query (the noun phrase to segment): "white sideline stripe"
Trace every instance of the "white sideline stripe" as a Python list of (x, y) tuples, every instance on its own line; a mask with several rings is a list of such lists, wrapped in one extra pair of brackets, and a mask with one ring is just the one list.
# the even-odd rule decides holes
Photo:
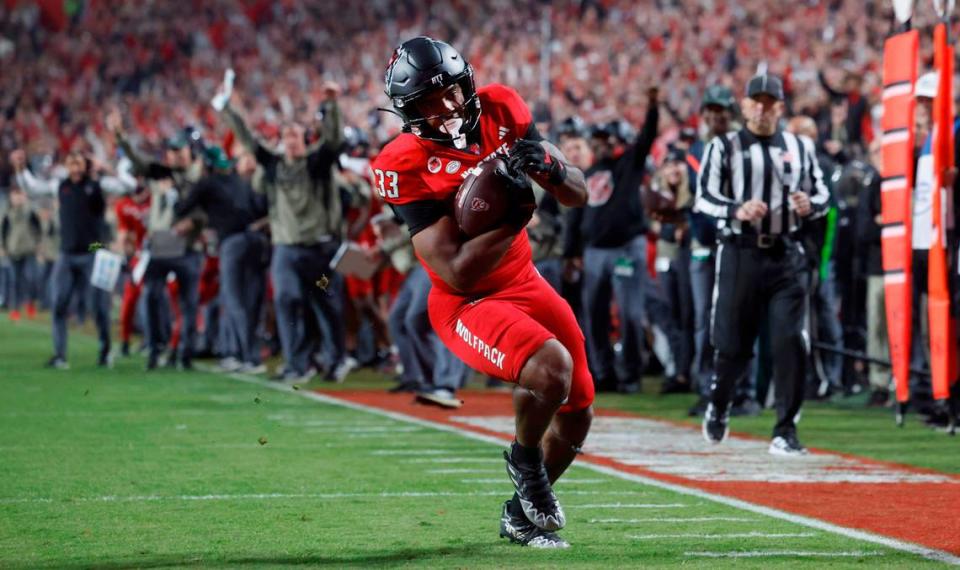
[(605, 504), (568, 505), (567, 508), (583, 508), (606, 509), (649, 509), (672, 508), (685, 508), (693, 505), (678, 503), (651, 503), (635, 504), (613, 503), (607, 503)]
[(625, 519), (621, 518), (593, 519), (586, 521), (591, 524), (632, 524), (654, 522), (658, 523), (673, 522), (760, 522), (760, 519), (744, 517), (710, 516), (702, 517), (658, 517), (636, 518)]
[(820, 558), (841, 557), (883, 556), (883, 553), (874, 551), (840, 551), (834, 552), (824, 551), (820, 552), (816, 551), (744, 551), (716, 552), (705, 551), (701, 552), (684, 552), (684, 556), (696, 557), (719, 558), (748, 558), (771, 557), (816, 557)]
[(639, 540), (667, 539), (686, 538), (694, 538), (699, 540), (708, 539), (751, 538), (808, 538), (817, 536), (817, 533), (774, 533), (752, 532), (744, 533), (715, 533), (711, 534), (693, 533), (657, 534), (629, 535), (628, 538)]
[[(365, 498), (418, 498), (504, 496), (503, 491), (443, 492), (414, 492), (391, 492), (369, 493), (364, 492), (324, 493), (292, 493), (215, 494), (193, 495), (144, 495), (122, 496), (110, 495), (90, 497), (64, 498), (36, 497), (14, 497), (0, 498), (0, 504), (49, 503), (80, 503), (103, 502), (117, 503), (134, 502), (193, 501), (265, 500), (278, 499), (342, 499)], [(573, 490), (564, 492), (568, 495), (575, 496), (632, 495), (643, 495), (643, 492), (625, 491), (590, 491)]]
[[(816, 529), (918, 555), (933, 560), (960, 566), (960, 556), (908, 542), (856, 529), (849, 528), (808, 517), (754, 504), (743, 500), (713, 494), (699, 489), (666, 482), (648, 477), (624, 472), (608, 467), (581, 461), (578, 466), (618, 478), (706, 500)], [(474, 432), (458, 427), (422, 419), (308, 391), (296, 391), (286, 385), (271, 385), (268, 381), (252, 376), (234, 373), (226, 376), (232, 379), (298, 395), (322, 403), (344, 407), (418, 425), (432, 427), (440, 431), (458, 434), (467, 438), (506, 447), (507, 442), (500, 438)]]
[(491, 473), (495, 469), (463, 468), (447, 468), (443, 469), (430, 469), (425, 472), (429, 474), (476, 474)]

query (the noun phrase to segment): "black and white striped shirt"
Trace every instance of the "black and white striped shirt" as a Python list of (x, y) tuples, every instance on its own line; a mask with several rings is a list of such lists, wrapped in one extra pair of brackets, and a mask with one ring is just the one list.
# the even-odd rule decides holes
[[(695, 209), (721, 220), (721, 227), (728, 227), (736, 234), (754, 234), (769, 235), (788, 234), (799, 229), (799, 218), (790, 206), (789, 194), (800, 190), (809, 196), (812, 208), (810, 219), (824, 215), (829, 207), (829, 193), (816, 157), (814, 144), (809, 138), (780, 131), (769, 137), (760, 137), (744, 129), (716, 137), (706, 147), (700, 167)], [(736, 212), (741, 204), (751, 199), (759, 199), (768, 205), (766, 217), (751, 223), (736, 220)]]

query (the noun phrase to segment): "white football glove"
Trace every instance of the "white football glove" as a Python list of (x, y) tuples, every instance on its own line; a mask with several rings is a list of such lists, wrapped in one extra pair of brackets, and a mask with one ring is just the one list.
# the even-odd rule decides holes
[(232, 95), (233, 86), (235, 74), (232, 68), (225, 70), (224, 79), (216, 95), (212, 98), (211, 103), (212, 107), (218, 112), (221, 112), (225, 107)]

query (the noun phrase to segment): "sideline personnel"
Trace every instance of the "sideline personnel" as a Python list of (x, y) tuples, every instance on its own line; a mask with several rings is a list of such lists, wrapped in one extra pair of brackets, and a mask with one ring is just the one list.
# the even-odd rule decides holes
[(750, 80), (741, 104), (747, 127), (711, 140), (701, 165), (697, 195), (697, 210), (720, 219), (721, 233), (714, 293), (715, 305), (711, 327), (715, 348), (715, 373), (708, 408), (703, 421), (703, 435), (711, 443), (722, 443), (728, 432), (729, 408), (733, 387), (749, 361), (762, 318), (769, 318), (774, 367), (777, 419), (769, 451), (776, 455), (801, 455), (807, 452), (797, 438), (795, 419), (803, 400), (808, 335), (804, 329), (805, 317), (804, 255), (800, 242), (793, 238), (802, 220), (825, 215), (829, 196), (811, 139), (779, 130), (778, 122), (784, 111), (784, 92), (780, 79), (772, 75), (757, 75)]

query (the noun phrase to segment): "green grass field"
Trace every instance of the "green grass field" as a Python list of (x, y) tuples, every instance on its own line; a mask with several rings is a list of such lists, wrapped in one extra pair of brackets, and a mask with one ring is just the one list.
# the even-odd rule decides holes
[[(40, 367), (49, 353), (49, 331), (40, 324), (15, 325), (0, 323), (0, 434), (0, 568), (349, 567), (606, 567), (671, 566), (767, 568), (773, 566), (844, 567), (920, 567), (935, 564), (916, 556), (734, 508), (574, 467), (557, 489), (569, 515), (564, 535), (574, 546), (570, 551), (544, 552), (509, 545), (497, 536), (499, 506), (511, 491), (497, 446), (450, 433), (328, 404), (207, 373), (142, 372), (140, 358), (119, 361), (113, 371), (93, 368), (94, 340), (76, 333), (71, 336), (71, 371), (50, 371)], [(956, 444), (915, 425), (896, 431), (888, 414), (817, 405), (802, 424), (807, 444), (956, 472)], [(687, 397), (602, 397), (600, 405), (681, 419)], [(736, 422), (735, 429), (766, 435), (771, 422), (769, 415)], [(709, 553), (768, 553), (757, 558), (711, 558)], [(357, 378), (352, 385), (385, 386), (382, 380)]]

